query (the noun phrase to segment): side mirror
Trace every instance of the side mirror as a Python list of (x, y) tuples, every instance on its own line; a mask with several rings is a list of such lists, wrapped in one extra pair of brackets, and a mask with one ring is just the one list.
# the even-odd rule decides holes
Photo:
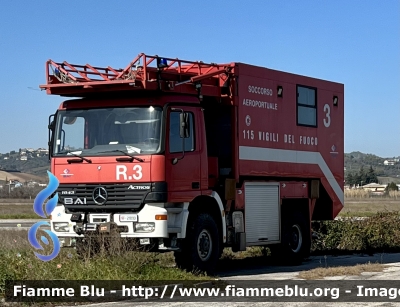
[(55, 123), (53, 119), (49, 124), (48, 127), (49, 130), (54, 131), (55, 125)]
[(54, 119), (55, 115), (53, 114), (49, 116), (48, 133), (48, 147), (49, 153), (48, 157), (50, 161), (51, 157), (51, 156), (53, 149), (52, 140), (53, 142), (53, 136), (55, 128), (55, 123)]
[(190, 136), (190, 129), (189, 114), (185, 112), (181, 112), (183, 113), (180, 113), (180, 137), (183, 138), (189, 138)]

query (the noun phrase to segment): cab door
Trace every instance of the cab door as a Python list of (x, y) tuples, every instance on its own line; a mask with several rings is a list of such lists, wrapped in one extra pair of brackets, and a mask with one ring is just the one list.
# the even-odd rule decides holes
[[(172, 107), (168, 109), (166, 132), (166, 177), (168, 185), (168, 189), (169, 195), (168, 200), (172, 202), (182, 202), (189, 201), (199, 194), (200, 188), (201, 173), (200, 166), (200, 150), (199, 133), (195, 126), (198, 122), (198, 108), (182, 106), (177, 107)], [(180, 118), (182, 113), (187, 113), (188, 133), (187, 137), (182, 138), (180, 131)]]

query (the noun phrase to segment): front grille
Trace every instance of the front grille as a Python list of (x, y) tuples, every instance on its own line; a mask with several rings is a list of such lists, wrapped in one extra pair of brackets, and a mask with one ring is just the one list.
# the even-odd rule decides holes
[[(93, 212), (114, 211), (138, 211), (142, 208), (145, 197), (151, 190), (151, 183), (136, 183), (134, 184), (60, 184), (57, 190), (59, 200), (59, 204), (64, 205), (69, 212), (84, 212), (89, 211)], [(93, 193), (96, 188), (104, 188), (107, 192), (107, 200), (102, 204), (96, 203), (93, 198)]]

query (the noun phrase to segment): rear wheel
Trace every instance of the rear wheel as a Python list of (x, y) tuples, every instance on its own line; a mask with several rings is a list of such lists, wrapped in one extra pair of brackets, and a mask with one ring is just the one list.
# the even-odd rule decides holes
[(181, 251), (175, 253), (175, 260), (178, 267), (189, 271), (200, 272), (204, 272), (211, 274), (214, 270), (220, 254), (220, 243), (218, 227), (212, 216), (206, 213), (201, 213), (194, 218), (193, 220), (189, 221), (186, 238), (182, 242), (181, 247)]
[(300, 264), (303, 260), (309, 256), (311, 247), (310, 228), (303, 214), (299, 212), (295, 212), (288, 215), (282, 222), (282, 237), (281, 244), (271, 246), (270, 248), (272, 256), (279, 262), (283, 264), (287, 264), (291, 265)]

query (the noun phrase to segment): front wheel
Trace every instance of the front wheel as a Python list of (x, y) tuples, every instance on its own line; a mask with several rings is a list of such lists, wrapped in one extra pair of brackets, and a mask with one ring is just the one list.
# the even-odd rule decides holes
[(211, 274), (214, 270), (219, 257), (220, 247), (219, 233), (217, 225), (212, 216), (206, 213), (201, 213), (192, 220), (188, 226), (186, 238), (183, 241), (181, 245), (181, 251), (175, 252), (175, 260), (178, 267), (189, 271), (200, 272), (204, 272)]

